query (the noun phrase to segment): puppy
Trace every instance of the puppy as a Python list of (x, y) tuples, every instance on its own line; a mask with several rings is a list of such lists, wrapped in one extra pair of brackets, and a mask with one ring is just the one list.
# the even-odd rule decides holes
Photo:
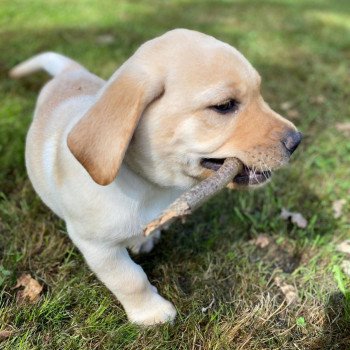
[(156, 288), (150, 284), (142, 268), (130, 259), (127, 248), (147, 251), (152, 250), (154, 237), (146, 242), (142, 235), (142, 227), (157, 216), (183, 192), (218, 169), (226, 157), (238, 157), (244, 164), (244, 170), (231, 182), (237, 186), (254, 187), (267, 181), (272, 171), (286, 164), (301, 140), (301, 135), (291, 123), (269, 108), (260, 94), (260, 76), (240, 52), (229, 45), (204, 34), (184, 29), (176, 29), (143, 44), (106, 82), (88, 71), (76, 62), (56, 53), (42, 53), (15, 67), (9, 74), (16, 79), (43, 68), (54, 77), (41, 91), (26, 142), (26, 166), (33, 186), (46, 205), (66, 222), (68, 234), (83, 255), (89, 266), (122, 304), (130, 321), (144, 325), (148, 325), (174, 320), (176, 313), (174, 306), (158, 294)]

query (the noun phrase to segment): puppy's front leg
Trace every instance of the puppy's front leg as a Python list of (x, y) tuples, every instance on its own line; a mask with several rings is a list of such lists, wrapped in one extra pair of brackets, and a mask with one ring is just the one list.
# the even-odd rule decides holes
[(133, 262), (125, 248), (118, 246), (111, 247), (106, 243), (77, 239), (73, 240), (83, 254), (89, 266), (96, 274), (101, 281), (109, 288), (122, 304), (128, 316), (129, 320), (135, 323), (143, 325), (149, 325), (171, 321), (176, 317), (176, 311), (173, 305), (158, 294), (156, 288), (150, 284), (145, 273), (141, 267)]

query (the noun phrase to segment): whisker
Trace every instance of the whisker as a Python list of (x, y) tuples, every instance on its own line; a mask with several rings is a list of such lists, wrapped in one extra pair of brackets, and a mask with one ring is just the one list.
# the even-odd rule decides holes
[[(265, 168), (264, 167), (268, 168), (266, 164), (263, 159), (260, 159), (259, 162), (261, 169)], [(262, 173), (265, 178), (266, 181), (268, 178), (264, 170), (263, 169)]]

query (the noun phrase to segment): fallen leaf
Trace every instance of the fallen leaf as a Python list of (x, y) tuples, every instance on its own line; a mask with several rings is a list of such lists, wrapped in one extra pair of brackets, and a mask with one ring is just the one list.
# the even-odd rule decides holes
[(7, 329), (3, 329), (5, 330), (0, 331), (0, 341), (4, 340), (10, 337), (14, 332), (14, 331)]
[(350, 260), (345, 260), (341, 263), (341, 267), (343, 271), (343, 272), (349, 276), (350, 276)]
[(300, 114), (301, 113), (297, 110), (295, 109), (291, 109), (287, 111), (286, 114), (288, 117), (288, 118), (292, 119), (296, 119), (299, 118)]
[(281, 103), (280, 107), (283, 111), (287, 111), (287, 110), (291, 109), (292, 105), (293, 107), (293, 102), (289, 101), (284, 101), (286, 102)]
[(34, 302), (38, 300), (41, 292), (42, 292), (43, 286), (40, 285), (39, 282), (32, 278), (30, 274), (22, 274), (17, 280), (17, 282), (14, 288), (15, 289), (20, 287), (24, 287), (24, 289), (19, 291), (17, 294), (17, 298), (19, 301), (23, 301), (28, 298), (30, 302)]
[(303, 214), (298, 213), (294, 213), (291, 218), (292, 223), (296, 224), (298, 227), (302, 228), (306, 228), (308, 223), (306, 219), (301, 215)]
[(280, 288), (285, 297), (286, 300), (288, 304), (291, 304), (297, 302), (299, 298), (298, 297), (298, 292), (296, 288), (292, 285), (287, 284), (284, 282), (283, 282), (281, 278), (277, 276), (274, 280), (276, 285)]
[(260, 248), (264, 248), (268, 246), (271, 242), (271, 238), (265, 234), (259, 234), (256, 239), (252, 239), (250, 242), (250, 243), (255, 245), (259, 247)]
[(339, 199), (341, 200), (337, 200), (332, 203), (332, 206), (334, 214), (333, 216), (337, 219), (341, 217), (342, 215), (342, 210), (345, 204), (346, 204), (346, 200), (344, 199)]
[(321, 95), (319, 95), (317, 96), (311, 97), (310, 102), (317, 104), (323, 104), (327, 101), (326, 100), (325, 96)]
[(109, 34), (103, 34), (96, 37), (96, 43), (103, 45), (107, 45), (113, 43), (115, 39), (113, 35)]
[(350, 254), (350, 239), (349, 239), (347, 240), (346, 240), (337, 245), (336, 250), (343, 253)]
[(350, 122), (346, 122), (344, 123), (337, 123), (335, 127), (336, 127), (337, 130), (341, 132), (346, 136), (350, 136)]
[(306, 228), (308, 224), (308, 221), (303, 217), (301, 213), (295, 212), (291, 212), (284, 208), (282, 208), (281, 212), (280, 217), (285, 220), (291, 220), (291, 222), (300, 228)]

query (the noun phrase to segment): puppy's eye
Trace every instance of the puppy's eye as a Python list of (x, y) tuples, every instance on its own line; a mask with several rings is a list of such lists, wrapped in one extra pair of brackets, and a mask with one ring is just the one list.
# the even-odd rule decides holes
[(226, 114), (232, 112), (237, 112), (237, 111), (239, 107), (239, 102), (233, 99), (230, 99), (223, 103), (209, 107), (212, 109), (221, 114)]

